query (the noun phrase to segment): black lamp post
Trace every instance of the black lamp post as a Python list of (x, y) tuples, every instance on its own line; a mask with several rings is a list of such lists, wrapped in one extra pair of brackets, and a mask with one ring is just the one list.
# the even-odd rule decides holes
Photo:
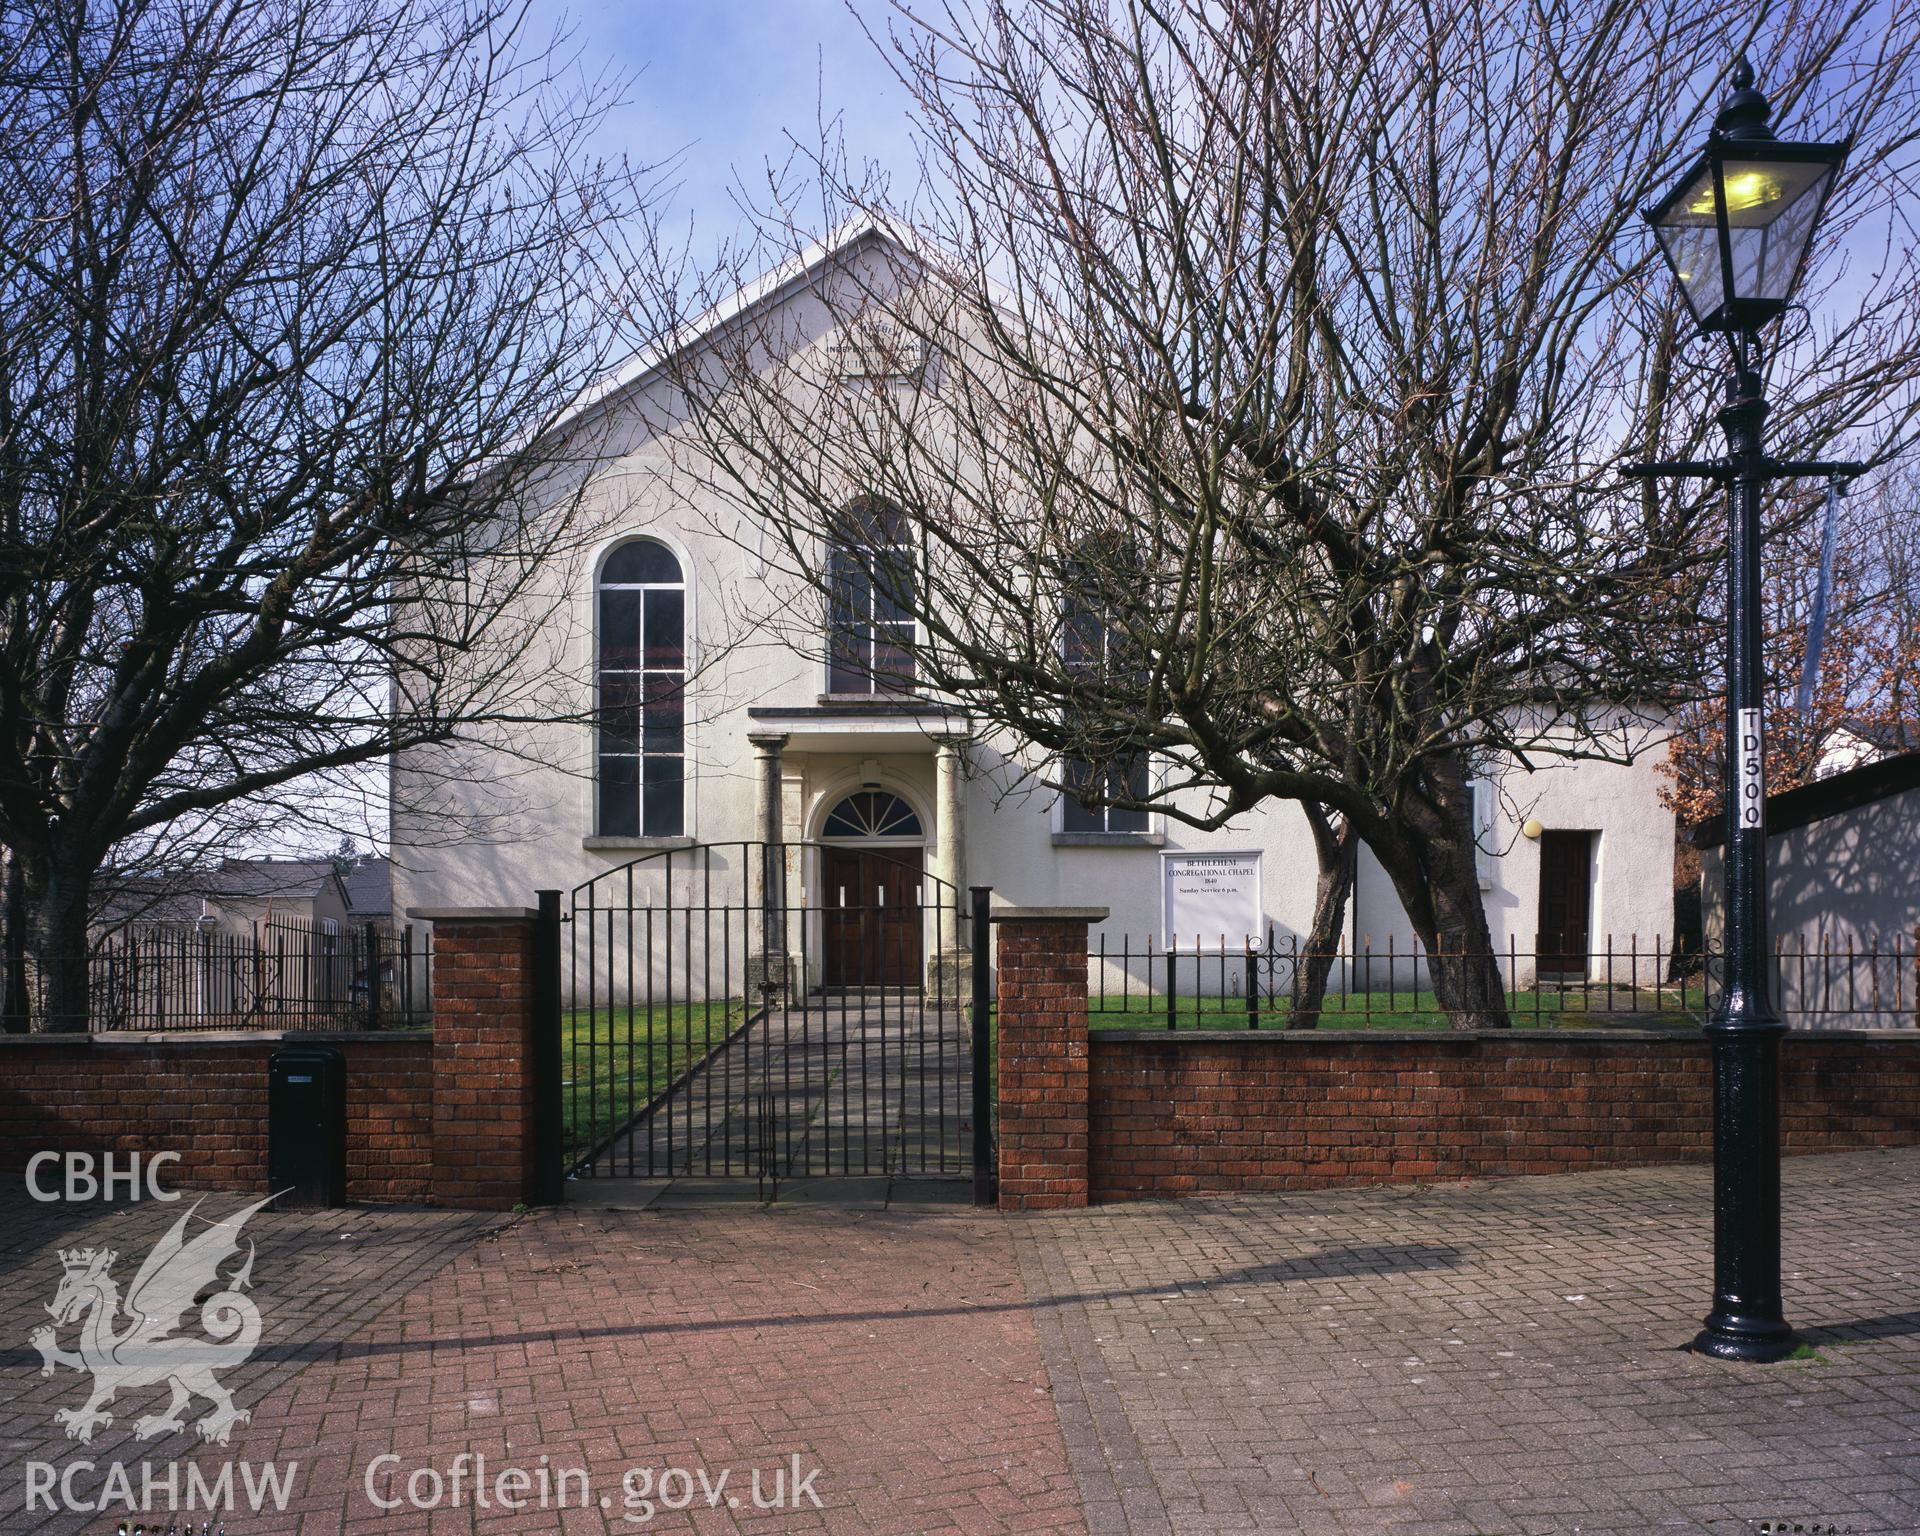
[(1715, 1280), (1713, 1304), (1693, 1347), (1723, 1359), (1775, 1361), (1794, 1348), (1782, 1305), (1780, 1267), (1779, 1045), (1786, 1028), (1771, 1006), (1764, 966), (1767, 936), (1761, 578), (1761, 488), (1769, 479), (1793, 475), (1857, 473), (1858, 464), (1776, 462), (1766, 456), (1760, 328), (1784, 312), (1847, 145), (1779, 142), (1768, 128), (1769, 107), (1745, 58), (1738, 63), (1705, 150), (1672, 191), (1646, 213), (1700, 330), (1727, 333), (1734, 363), (1720, 420), (1729, 450), (1722, 461), (1635, 464), (1628, 474), (1702, 476), (1729, 484), (1728, 644), (1726, 661), (1725, 980), (1723, 997), (1707, 1024), (1714, 1080)]

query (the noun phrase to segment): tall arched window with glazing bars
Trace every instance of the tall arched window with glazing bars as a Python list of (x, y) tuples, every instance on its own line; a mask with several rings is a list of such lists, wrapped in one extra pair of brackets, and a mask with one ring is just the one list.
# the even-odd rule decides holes
[(684, 572), (675, 554), (657, 541), (638, 538), (618, 546), (603, 562), (598, 583), (596, 830), (602, 836), (679, 836), (685, 827), (686, 584)]
[[(1099, 762), (1085, 756), (1069, 754), (1062, 763), (1063, 778), (1070, 793), (1063, 797), (1061, 830), (1068, 833), (1135, 834), (1150, 830), (1150, 817), (1145, 809), (1107, 804), (1107, 797), (1146, 799), (1152, 791), (1149, 758), (1145, 752), (1122, 750)], [(1068, 583), (1063, 606), (1062, 658), (1069, 675), (1095, 677), (1122, 666), (1134, 671), (1138, 664), (1127, 659), (1125, 643), (1110, 605), (1090, 567)]]
[(875, 497), (860, 497), (843, 510), (831, 532), (828, 553), (828, 693), (862, 695), (911, 693), (916, 686), (915, 643), (916, 558), (912, 533), (902, 510)]

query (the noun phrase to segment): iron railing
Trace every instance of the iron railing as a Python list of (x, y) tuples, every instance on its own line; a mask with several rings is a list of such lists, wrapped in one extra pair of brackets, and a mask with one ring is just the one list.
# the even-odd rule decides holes
[[(1313, 958), (1297, 937), (1270, 933), (1262, 943), (1195, 939), (1187, 946), (1165, 946), (1148, 936), (1094, 934), (1089, 951), (1089, 1015), (1094, 1027), (1283, 1028), (1288, 1025), (1295, 975)], [(1512, 1022), (1524, 1026), (1694, 1026), (1703, 1022), (1722, 993), (1721, 952), (1678, 952), (1665, 935), (1648, 942), (1631, 935), (1624, 944), (1611, 939), (1578, 959), (1539, 944), (1524, 950), (1514, 941), (1479, 956), (1498, 975)], [(1783, 935), (1776, 944), (1770, 979), (1774, 1006), (1795, 1029), (1920, 1026), (1920, 946), (1912, 941), (1803, 940)], [(1320, 1028), (1431, 1027), (1446, 1022), (1434, 993), (1426, 951), (1392, 936), (1378, 946), (1368, 942), (1331, 952)]]
[[(136, 922), (96, 936), (88, 952), (88, 1022), (92, 1032), (421, 1028), (431, 1021), (432, 951), (430, 937), (407, 924), (394, 933), (377, 924), (342, 924), (338, 929), (286, 919), (271, 919), (242, 928)], [(31, 962), (26, 975), (30, 1018), (39, 1016), (45, 989)]]

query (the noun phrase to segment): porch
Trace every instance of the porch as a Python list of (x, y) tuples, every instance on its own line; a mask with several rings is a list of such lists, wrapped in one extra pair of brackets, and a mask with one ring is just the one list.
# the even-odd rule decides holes
[(814, 706), (749, 708), (755, 791), (754, 838), (791, 847), (780, 904), (789, 911), (818, 910), (822, 920), (798, 952), (759, 959), (787, 979), (799, 976), (803, 990), (924, 986), (939, 995), (964, 996), (968, 977), (964, 929), (940, 923), (940, 909), (960, 906), (966, 890), (966, 790), (970, 720), (926, 700), (876, 699), (826, 701)]

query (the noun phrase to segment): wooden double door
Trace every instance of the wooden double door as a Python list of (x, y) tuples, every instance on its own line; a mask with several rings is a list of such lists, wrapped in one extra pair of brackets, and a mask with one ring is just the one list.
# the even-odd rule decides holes
[(830, 846), (823, 850), (823, 983), (830, 987), (919, 987), (923, 978), (923, 847), (890, 847), (883, 850)]

